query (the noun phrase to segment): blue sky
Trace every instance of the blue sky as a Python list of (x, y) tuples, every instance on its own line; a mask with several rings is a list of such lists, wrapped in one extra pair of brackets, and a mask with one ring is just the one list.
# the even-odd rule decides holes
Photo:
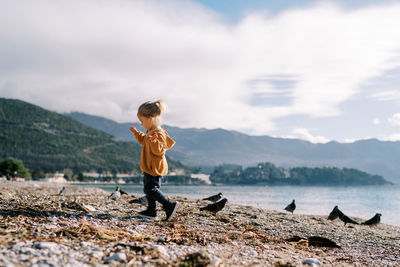
[(244, 0), (217, 0), (219, 1), (211, 0), (197, 0), (195, 1), (215, 11), (231, 21), (232, 22), (236, 22), (248, 13), (255, 11), (263, 10), (271, 14), (276, 14), (285, 10), (295, 8), (300, 8), (310, 4), (314, 2), (309, 0), (287, 1), (255, 0), (246, 1)]
[(58, 112), (78, 111), (101, 116), (122, 122), (135, 122), (138, 105), (149, 100), (164, 99), (169, 107), (163, 118), (166, 124), (181, 127), (223, 128), (251, 134), (303, 139), (313, 142), (339, 141), (346, 142), (369, 138), (394, 141), (400, 140), (400, 30), (400, 1), (318, 1), (162, 0), (60, 0), (56, 1), (2, 0), (0, 4), (0, 97), (21, 99)]
[(306, 8), (321, 2), (330, 2), (339, 5), (345, 9), (349, 10), (353, 9), (362, 8), (374, 5), (382, 5), (395, 2), (391, 0), (383, 0), (379, 1), (375, 0), (342, 0), (332, 1), (310, 0), (277, 0), (227, 0), (194, 0), (197, 2), (213, 10), (225, 18), (232, 23), (237, 22), (247, 14), (256, 11), (262, 11), (272, 15), (278, 14), (287, 10), (298, 8)]

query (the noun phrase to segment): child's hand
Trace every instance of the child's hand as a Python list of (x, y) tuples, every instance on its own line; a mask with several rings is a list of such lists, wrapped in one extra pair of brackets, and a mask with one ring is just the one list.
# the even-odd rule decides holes
[(155, 132), (153, 135), (149, 136), (151, 142), (156, 142), (156, 141), (158, 137), (157, 133)]
[(134, 133), (138, 131), (137, 130), (135, 126), (131, 126), (130, 129), (130, 131)]

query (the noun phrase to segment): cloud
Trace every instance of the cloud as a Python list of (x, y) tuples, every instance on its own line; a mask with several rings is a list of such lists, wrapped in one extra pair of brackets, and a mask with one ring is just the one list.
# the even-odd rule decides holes
[(379, 125), (381, 123), (379, 118), (374, 118), (373, 121), (374, 126), (375, 125)]
[(295, 134), (295, 138), (298, 138), (306, 140), (313, 143), (326, 143), (330, 141), (328, 138), (321, 136), (315, 136), (310, 133), (308, 129), (302, 128), (300, 128), (293, 130), (293, 132)]
[[(103, 0), (64, 0), (54, 1), (2, 0), (0, 4), (0, 96), (23, 99), (60, 112), (66, 112), (75, 110), (107, 117), (119, 121), (136, 121), (136, 111), (141, 102), (163, 98), (170, 107), (163, 120), (168, 124), (184, 127), (226, 128), (246, 131), (256, 134), (267, 134), (277, 128), (276, 120), (285, 116), (302, 115), (317, 117), (337, 116), (341, 114), (340, 105), (358, 93), (362, 83), (399, 65), (400, 37), (399, 24), (400, 4), (373, 6), (350, 11), (333, 4), (320, 4), (300, 9), (287, 10), (272, 17), (262, 12), (251, 12), (235, 24), (227, 24), (215, 13), (197, 4), (188, 1), (124, 0), (107, 1)], [(322, 137), (313, 137), (306, 131), (297, 133), (314, 141), (327, 140)]]
[(400, 141), (400, 134), (394, 134), (387, 136), (383, 138), (382, 139), (382, 140), (387, 141), (391, 141), (393, 142)]
[[(370, 136), (363, 136), (363, 137), (355, 139), (348, 138), (343, 141), (343, 143), (352, 143), (362, 140), (367, 140), (374, 139), (374, 137)], [(385, 140), (384, 138), (380, 140)]]
[(374, 93), (370, 96), (380, 101), (399, 101), (400, 99), (400, 91), (392, 90), (388, 90), (386, 91), (385, 91)]
[(396, 113), (394, 114), (390, 117), (388, 119), (389, 124), (393, 126), (400, 126), (400, 113)]
[[(291, 134), (283, 136), (281, 136), (281, 138), (298, 139), (300, 139), (308, 141), (312, 143), (327, 143), (331, 141), (331, 140), (323, 136), (318, 136), (312, 135), (308, 129), (304, 128), (295, 128), (297, 129), (293, 129)], [(350, 142), (353, 142), (351, 141), (347, 140)]]

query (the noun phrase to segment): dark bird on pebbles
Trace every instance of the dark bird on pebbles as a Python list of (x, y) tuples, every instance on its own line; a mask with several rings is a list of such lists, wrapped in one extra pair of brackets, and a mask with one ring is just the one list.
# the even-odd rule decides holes
[(222, 194), (220, 191), (218, 194), (210, 196), (211, 197), (203, 198), (203, 200), (207, 200), (210, 201), (215, 202), (221, 199), (222, 198)]
[(338, 209), (338, 205), (337, 207), (336, 205), (330, 213), (328, 217), (329, 218), (327, 219), (332, 221), (338, 218), (340, 214), (341, 213), (343, 213)]
[(348, 224), (346, 223), (352, 224), (356, 224), (358, 225), (359, 223), (353, 220), (344, 214), (338, 207), (339, 206), (335, 206), (328, 216), (328, 220), (330, 220), (332, 221), (338, 218), (344, 222), (344, 225)]
[(375, 216), (368, 220), (362, 223), (362, 225), (367, 225), (371, 227), (376, 227), (380, 222), (382, 214), (378, 213), (376, 213)]
[(58, 195), (59, 199), (59, 201), (65, 201), (66, 188), (64, 185), (63, 187), (60, 191)]
[(206, 206), (205, 207), (201, 207), (200, 210), (201, 211), (206, 210), (204, 211), (209, 211), (215, 214), (224, 208), (225, 204), (226, 204), (227, 200), (228, 199), (224, 198), (223, 199), (217, 202), (209, 204)]
[(113, 191), (109, 197), (110, 198), (114, 200), (116, 200), (120, 198), (121, 194), (119, 187), (117, 186), (114, 192)]
[(118, 185), (115, 190), (120, 192), (121, 195), (128, 195), (128, 193), (120, 188)]
[(66, 192), (66, 187), (64, 186), (60, 191), (58, 195), (60, 196), (64, 196)]
[(293, 198), (293, 201), (283, 209), (287, 211), (293, 213), (296, 208), (295, 200)]
[(347, 216), (342, 212), (340, 212), (339, 217), (339, 219), (343, 221), (345, 226), (348, 222), (350, 224), (354, 224), (358, 225), (359, 223), (353, 220)]

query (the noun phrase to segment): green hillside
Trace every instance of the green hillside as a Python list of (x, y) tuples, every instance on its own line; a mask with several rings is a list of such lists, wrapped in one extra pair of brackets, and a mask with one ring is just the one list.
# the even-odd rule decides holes
[[(37, 169), (48, 171), (61, 171), (66, 168), (70, 168), (76, 173), (86, 171), (108, 171), (124, 173), (139, 169), (140, 153), (140, 146), (134, 142), (127, 142), (119, 141), (110, 135), (87, 126), (73, 119), (22, 101), (0, 98), (0, 159), (12, 157), (22, 160), (27, 168), (32, 170)], [(171, 171), (175, 168), (185, 168), (180, 162), (168, 159)]]

